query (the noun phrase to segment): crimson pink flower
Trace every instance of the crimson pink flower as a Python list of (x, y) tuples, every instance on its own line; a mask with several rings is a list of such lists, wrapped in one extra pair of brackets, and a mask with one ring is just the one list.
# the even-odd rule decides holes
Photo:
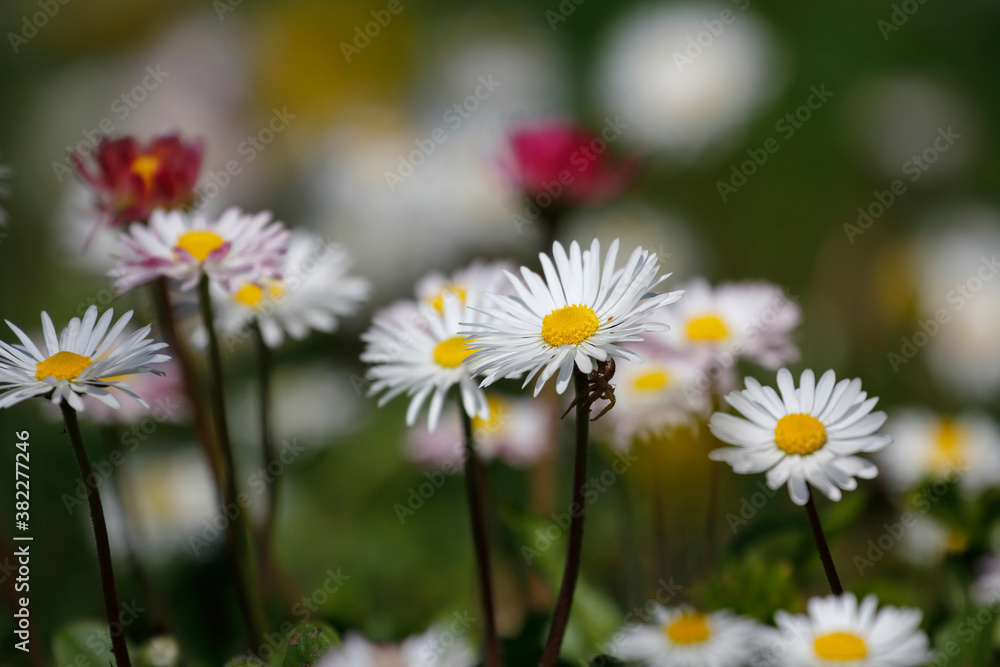
[(182, 208), (191, 203), (203, 156), (203, 145), (201, 141), (186, 142), (174, 133), (153, 138), (145, 147), (131, 136), (112, 140), (105, 137), (100, 140), (89, 162), (79, 153), (70, 154), (70, 159), (80, 177), (98, 196), (97, 206), (105, 223), (115, 226), (135, 221), (145, 222), (155, 208), (170, 209)]
[(551, 121), (518, 130), (510, 138), (510, 159), (506, 167), (515, 183), (525, 194), (533, 199), (541, 195), (548, 195), (559, 205), (580, 205), (596, 204), (619, 195), (635, 179), (637, 163), (634, 159), (617, 160), (609, 156), (609, 144), (617, 138), (617, 134), (608, 139), (585, 128), (563, 121)]

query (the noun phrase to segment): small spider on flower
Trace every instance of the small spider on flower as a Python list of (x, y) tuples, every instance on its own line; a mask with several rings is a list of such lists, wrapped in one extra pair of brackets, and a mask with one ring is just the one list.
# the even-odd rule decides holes
[(582, 400), (584, 409), (589, 412), (592, 406), (597, 400), (604, 399), (610, 402), (599, 414), (590, 420), (595, 421), (608, 412), (616, 403), (614, 391), (614, 387), (610, 382), (615, 372), (615, 363), (614, 358), (609, 356), (606, 360), (597, 362), (595, 370), (591, 371), (588, 376), (588, 384), (586, 389), (577, 395), (561, 417), (565, 418), (573, 408)]

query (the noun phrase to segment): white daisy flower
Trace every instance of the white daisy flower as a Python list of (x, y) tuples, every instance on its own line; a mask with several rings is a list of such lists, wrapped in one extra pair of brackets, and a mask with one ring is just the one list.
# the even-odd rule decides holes
[(254, 279), (235, 284), (236, 290), (230, 293), (220, 286), (214, 291), (213, 299), (217, 304), (221, 330), (229, 335), (245, 333), (249, 321), (257, 318), (265, 343), (272, 348), (280, 346), (286, 333), (296, 340), (303, 340), (311, 329), (328, 333), (335, 331), (339, 323), (338, 318), (352, 314), (369, 295), (370, 285), (366, 279), (347, 275), (351, 262), (347, 251), (339, 245), (325, 243), (319, 237), (307, 232), (293, 232), (289, 240), (288, 248), (278, 275), (265, 274)]
[(879, 609), (877, 598), (872, 594), (859, 603), (855, 595), (847, 593), (840, 596), (833, 595), (822, 598), (811, 598), (807, 604), (807, 615), (793, 615), (783, 611), (776, 612), (775, 619), (781, 637), (767, 652), (778, 658), (778, 664), (787, 667), (830, 667), (834, 665), (849, 665), (853, 667), (916, 667), (925, 665), (931, 658), (927, 636), (919, 627), (923, 616), (919, 610), (886, 606)]
[(425, 633), (408, 638), (398, 645), (388, 644), (377, 644), (357, 634), (348, 634), (342, 644), (328, 653), (316, 663), (316, 667), (472, 667), (476, 661), (473, 653), (466, 640), (442, 628), (432, 628)]
[(670, 609), (657, 605), (653, 614), (655, 624), (638, 624), (626, 626), (615, 640), (614, 652), (617, 657), (649, 667), (733, 667), (750, 663), (762, 644), (762, 625), (724, 610), (706, 614), (685, 606)]
[(621, 344), (642, 341), (641, 333), (662, 330), (665, 325), (649, 321), (650, 314), (658, 307), (677, 300), (682, 292), (656, 293), (650, 291), (670, 275), (660, 276), (657, 255), (640, 247), (635, 249), (622, 269), (615, 269), (619, 240), (612, 241), (602, 268), (599, 243), (595, 238), (589, 250), (582, 252), (575, 240), (570, 246), (569, 255), (558, 241), (553, 244), (553, 259), (542, 252), (540, 258), (545, 278), (525, 267), (521, 267), (523, 282), (508, 271), (508, 277), (517, 295), (491, 295), (492, 306), (480, 309), (492, 319), (484, 322), (467, 322), (464, 334), (474, 337), (477, 350), (469, 360), (474, 370), (486, 375), (482, 387), (502, 378), (514, 378), (526, 374), (524, 386), (537, 377), (534, 393), (536, 397), (550, 377), (557, 375), (556, 389), (561, 395), (569, 385), (574, 369), (587, 374), (595, 368), (594, 361), (604, 361), (613, 356), (637, 362), (642, 358)]
[[(693, 428), (710, 414), (713, 395), (703, 386), (707, 379), (702, 367), (689, 358), (675, 353), (665, 353), (658, 346), (643, 345), (632, 348), (644, 357), (642, 363), (625, 363), (617, 365), (613, 381), (615, 387), (616, 407), (600, 422), (610, 428), (612, 444), (619, 449), (627, 449), (634, 440), (647, 441), (663, 436), (673, 429), (679, 427)], [(599, 402), (594, 409), (599, 412), (604, 404)]]
[(720, 412), (713, 413), (708, 426), (718, 439), (737, 447), (717, 449), (709, 453), (710, 459), (729, 463), (737, 474), (753, 474), (767, 471), (767, 484), (773, 491), (787, 482), (791, 498), (797, 505), (805, 505), (810, 497), (808, 485), (813, 485), (835, 502), (842, 498), (841, 490), (854, 490), (857, 485), (855, 478), (871, 479), (878, 475), (877, 466), (856, 454), (880, 450), (893, 440), (889, 435), (874, 435), (886, 420), (885, 412), (871, 412), (878, 399), (861, 391), (861, 379), (836, 381), (834, 371), (828, 370), (816, 383), (812, 369), (803, 371), (797, 390), (791, 372), (782, 367), (776, 375), (781, 395), (750, 377), (745, 378), (746, 390), (732, 392), (724, 398), (747, 419)]
[(424, 403), (430, 398), (428, 428), (433, 432), (436, 428), (446, 396), (451, 387), (458, 385), (463, 408), (470, 417), (489, 419), (489, 406), (484, 392), (473, 379), (473, 373), (465, 361), (473, 352), (459, 322), (483, 322), (488, 317), (477, 309), (483, 304), (483, 293), (500, 291), (505, 285), (506, 263), (497, 263), (473, 269), (463, 275), (467, 277), (475, 273), (476, 280), (443, 292), (440, 299), (431, 303), (399, 302), (376, 313), (372, 328), (361, 337), (368, 344), (361, 360), (372, 365), (367, 375), (372, 381), (369, 396), (385, 391), (379, 401), (379, 407), (401, 393), (412, 397), (407, 414), (407, 424), (412, 427)]
[(685, 297), (674, 306), (660, 310), (658, 318), (670, 325), (670, 329), (659, 336), (665, 344), (706, 364), (711, 363), (732, 367), (737, 359), (746, 358), (772, 370), (799, 359), (799, 350), (790, 338), (792, 330), (799, 325), (801, 318), (800, 308), (777, 286), (761, 282), (727, 283), (713, 288), (704, 278), (697, 278), (682, 286)]
[(904, 525), (905, 532), (900, 539), (901, 548), (897, 552), (902, 559), (915, 565), (928, 567), (940, 564), (946, 556), (964, 553), (969, 547), (969, 539), (964, 531), (949, 526), (923, 514), (911, 513), (912, 521)]
[(271, 221), (271, 213), (244, 214), (238, 208), (230, 208), (217, 220), (211, 221), (198, 214), (188, 215), (179, 211), (154, 211), (148, 224), (134, 223), (118, 237), (125, 252), (118, 266), (108, 274), (115, 280), (117, 292), (123, 293), (159, 277), (180, 281), (180, 290), (186, 291), (194, 287), (203, 273), (230, 291), (236, 291), (242, 282), (265, 276), (279, 276), (288, 235), (283, 223)]
[(884, 470), (889, 483), (898, 491), (906, 490), (926, 480), (943, 481), (957, 481), (961, 489), (971, 495), (992, 487), (1000, 486), (1000, 430), (994, 420), (984, 414), (971, 412), (952, 417), (942, 417), (921, 409), (907, 409), (901, 411), (886, 423), (886, 431), (897, 445), (880, 452), (878, 458), (880, 468)]
[(82, 396), (90, 396), (113, 408), (121, 407), (111, 389), (117, 390), (129, 395), (147, 408), (147, 403), (131, 390), (131, 385), (119, 379), (123, 376), (144, 373), (163, 374), (149, 365), (167, 362), (171, 357), (157, 352), (167, 346), (147, 337), (151, 329), (151, 324), (127, 336), (121, 335), (134, 312), (128, 311), (112, 327), (113, 309), (106, 310), (99, 319), (97, 306), (90, 306), (82, 319), (74, 317), (58, 336), (49, 315), (43, 311), (41, 316), (44, 337), (44, 352), (20, 329), (7, 320), (8, 325), (21, 342), (20, 346), (0, 342), (0, 407), (5, 409), (30, 397), (46, 395), (56, 405), (64, 400), (76, 411), (84, 411)]

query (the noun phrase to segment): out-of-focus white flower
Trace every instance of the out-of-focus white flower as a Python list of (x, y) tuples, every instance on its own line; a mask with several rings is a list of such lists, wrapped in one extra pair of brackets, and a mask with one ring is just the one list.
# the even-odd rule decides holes
[(878, 599), (872, 594), (859, 603), (854, 594), (811, 598), (807, 604), (808, 615), (793, 615), (783, 611), (776, 612), (775, 620), (781, 635), (776, 641), (781, 651), (773, 651), (782, 667), (828, 667), (839, 663), (853, 667), (921, 667), (931, 659), (928, 636), (919, 628), (923, 616), (919, 610), (889, 606), (878, 607)]
[(848, 93), (848, 134), (861, 164), (881, 177), (892, 180), (901, 179), (906, 185), (932, 183), (961, 176), (982, 144), (971, 138), (979, 133), (978, 123), (971, 106), (958, 92), (934, 80), (918, 76), (897, 76), (865, 82), (855, 91)]
[(935, 377), (963, 396), (983, 399), (993, 396), (1000, 388), (1000, 284), (1000, 212), (979, 205), (933, 211), (923, 222), (935, 230), (924, 234), (917, 239), (914, 265), (918, 268), (918, 297), (921, 321), (930, 323), (922, 327), (914, 322), (914, 330), (899, 350), (901, 360), (893, 364), (897, 370), (918, 354), (926, 354), (929, 367)]
[(927, 479), (955, 481), (967, 493), (974, 494), (991, 487), (1000, 486), (1000, 429), (991, 418), (983, 414), (971, 412), (954, 417), (943, 417), (921, 409), (899, 410), (887, 423), (885, 432), (892, 436), (895, 445), (877, 453), (877, 459), (888, 480), (896, 490), (909, 489)]
[(453, 634), (440, 628), (432, 628), (425, 633), (408, 638), (398, 645), (388, 644), (377, 644), (357, 634), (349, 634), (341, 645), (325, 655), (321, 660), (316, 663), (317, 667), (472, 667), (475, 663), (475, 656), (464, 637), (455, 638)]
[(799, 350), (790, 337), (802, 318), (800, 308), (777, 286), (766, 283), (748, 282), (723, 284), (713, 288), (705, 279), (698, 278), (680, 286), (686, 297), (660, 311), (656, 317), (670, 326), (668, 330), (652, 337), (679, 353), (690, 356), (703, 366), (716, 365), (731, 369), (737, 359), (745, 358), (772, 370), (799, 359)]
[(972, 585), (971, 595), (973, 602), (981, 606), (991, 606), (1000, 602), (1000, 557), (991, 554), (980, 561), (977, 568), (978, 574)]
[[(692, 157), (739, 130), (763, 102), (770, 98), (781, 79), (772, 34), (759, 19), (733, 5), (682, 3), (643, 6), (631, 13), (614, 29), (603, 56), (599, 83), (600, 105), (608, 114), (619, 114), (628, 127), (623, 134), (627, 141), (654, 149), (665, 149), (683, 157)], [(730, 21), (724, 24), (719, 17), (727, 11)], [(706, 23), (715, 27), (716, 36)]]
[[(709, 381), (702, 366), (687, 357), (663, 351), (659, 346), (648, 344), (636, 344), (633, 349), (643, 358), (642, 363), (624, 362), (617, 364), (614, 379), (616, 406), (597, 425), (607, 424), (610, 428), (612, 444), (618, 448), (627, 449), (634, 440), (647, 441), (667, 434), (675, 427), (695, 428), (700, 421), (707, 419), (712, 407), (712, 394)], [(605, 406), (599, 402), (594, 408), (598, 414)]]
[[(146, 455), (136, 454), (126, 460), (120, 471), (120, 486), (123, 508), (129, 524), (137, 538), (137, 548), (140, 558), (156, 563), (162, 563), (177, 555), (193, 555), (189, 542), (190, 537), (210, 541), (206, 536), (213, 534), (213, 522), (219, 515), (220, 508), (215, 485), (209, 467), (199, 449), (183, 448)], [(218, 543), (222, 544), (224, 537), (218, 537)]]
[(761, 625), (750, 619), (738, 616), (727, 611), (719, 611), (706, 614), (685, 606), (669, 609), (656, 605), (654, 612), (655, 624), (638, 624), (627, 626), (623, 629), (615, 649), (617, 657), (648, 667), (733, 667), (750, 663), (760, 648), (765, 638), (769, 636)]
[[(489, 419), (473, 418), (473, 446), (479, 457), (486, 461), (497, 459), (516, 467), (531, 465), (551, 450), (552, 414), (549, 407), (539, 402), (521, 398), (513, 399), (503, 398), (493, 393), (487, 395), (490, 411)], [(460, 470), (464, 461), (464, 437), (456, 415), (444, 421), (443, 426), (431, 434), (419, 428), (409, 431), (406, 455), (415, 462), (430, 467)]]
[(914, 564), (927, 567), (939, 564), (947, 555), (963, 553), (968, 547), (968, 538), (963, 532), (949, 527), (926, 515), (911, 513), (912, 522), (904, 525), (905, 531), (899, 542), (902, 548), (898, 550), (900, 557)]
[(281, 346), (286, 332), (294, 339), (303, 340), (312, 329), (329, 333), (336, 330), (340, 317), (352, 314), (369, 294), (370, 286), (367, 280), (347, 274), (351, 263), (347, 250), (338, 245), (325, 243), (318, 237), (307, 232), (293, 232), (278, 275), (265, 275), (234, 285), (236, 291), (228, 292), (220, 286), (214, 291), (213, 299), (217, 304), (221, 331), (230, 335), (245, 333), (250, 322), (255, 319), (259, 324), (265, 344), (271, 348)]

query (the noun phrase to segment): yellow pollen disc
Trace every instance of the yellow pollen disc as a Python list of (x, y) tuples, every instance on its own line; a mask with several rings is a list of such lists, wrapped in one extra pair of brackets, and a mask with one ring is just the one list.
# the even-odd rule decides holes
[(41, 380), (51, 376), (58, 380), (75, 380), (92, 362), (91, 358), (67, 351), (61, 351), (43, 360), (36, 363), (36, 379)]
[(708, 640), (711, 634), (705, 614), (695, 612), (683, 614), (663, 629), (667, 636), (674, 644), (693, 644), (702, 643)]
[(187, 232), (180, 237), (177, 242), (177, 247), (186, 251), (193, 257), (199, 261), (204, 261), (211, 252), (223, 246), (225, 242), (223, 238), (213, 232), (200, 230)]
[(931, 452), (931, 459), (930, 464), (932, 469), (939, 474), (946, 474), (961, 467), (963, 463), (966, 436), (963, 428), (953, 419), (942, 419), (937, 429), (934, 446)]
[(818, 419), (808, 414), (794, 413), (782, 417), (778, 422), (775, 428), (775, 439), (777, 446), (788, 454), (809, 455), (820, 449), (826, 444), (827, 438), (825, 427)]
[(284, 290), (280, 282), (276, 281), (268, 285), (265, 293), (265, 288), (255, 283), (248, 282), (243, 284), (240, 288), (233, 296), (236, 301), (252, 309), (259, 309), (266, 296), (272, 303), (280, 300), (284, 294)]
[(147, 189), (151, 187), (153, 179), (160, 166), (160, 159), (154, 155), (146, 154), (137, 158), (131, 165), (131, 172), (137, 174), (144, 182)]
[(491, 416), (485, 420), (477, 417), (473, 417), (472, 424), (475, 436), (481, 440), (493, 433), (498, 432), (507, 420), (509, 407), (508, 401), (490, 395), (487, 399)]
[(443, 313), (445, 302), (454, 298), (458, 298), (460, 303), (464, 305), (467, 297), (467, 290), (461, 286), (448, 284), (434, 297), (430, 301), (431, 306), (439, 313)]
[(461, 366), (465, 359), (477, 350), (467, 348), (471, 341), (467, 341), (465, 337), (458, 336), (441, 341), (435, 348), (433, 352), (433, 357), (435, 362), (443, 367), (454, 368)]
[(853, 634), (838, 632), (828, 634), (818, 637), (814, 640), (814, 650), (819, 657), (829, 660), (848, 661), (864, 659), (868, 654), (865, 640)]
[(544, 317), (541, 335), (545, 342), (552, 346), (569, 345), (576, 345), (587, 339), (598, 329), (600, 322), (593, 310), (589, 306), (581, 305), (571, 305), (553, 311)]
[(963, 554), (968, 548), (968, 538), (963, 532), (955, 530), (950, 530), (945, 541), (946, 549), (949, 554)]
[(636, 376), (633, 380), (633, 386), (635, 390), (642, 392), (650, 392), (662, 389), (666, 387), (672, 383), (672, 376), (663, 370), (655, 370)]
[(726, 339), (728, 335), (728, 329), (724, 321), (716, 315), (709, 314), (691, 319), (687, 324), (686, 332), (689, 339), (693, 341), (704, 342), (715, 342)]

